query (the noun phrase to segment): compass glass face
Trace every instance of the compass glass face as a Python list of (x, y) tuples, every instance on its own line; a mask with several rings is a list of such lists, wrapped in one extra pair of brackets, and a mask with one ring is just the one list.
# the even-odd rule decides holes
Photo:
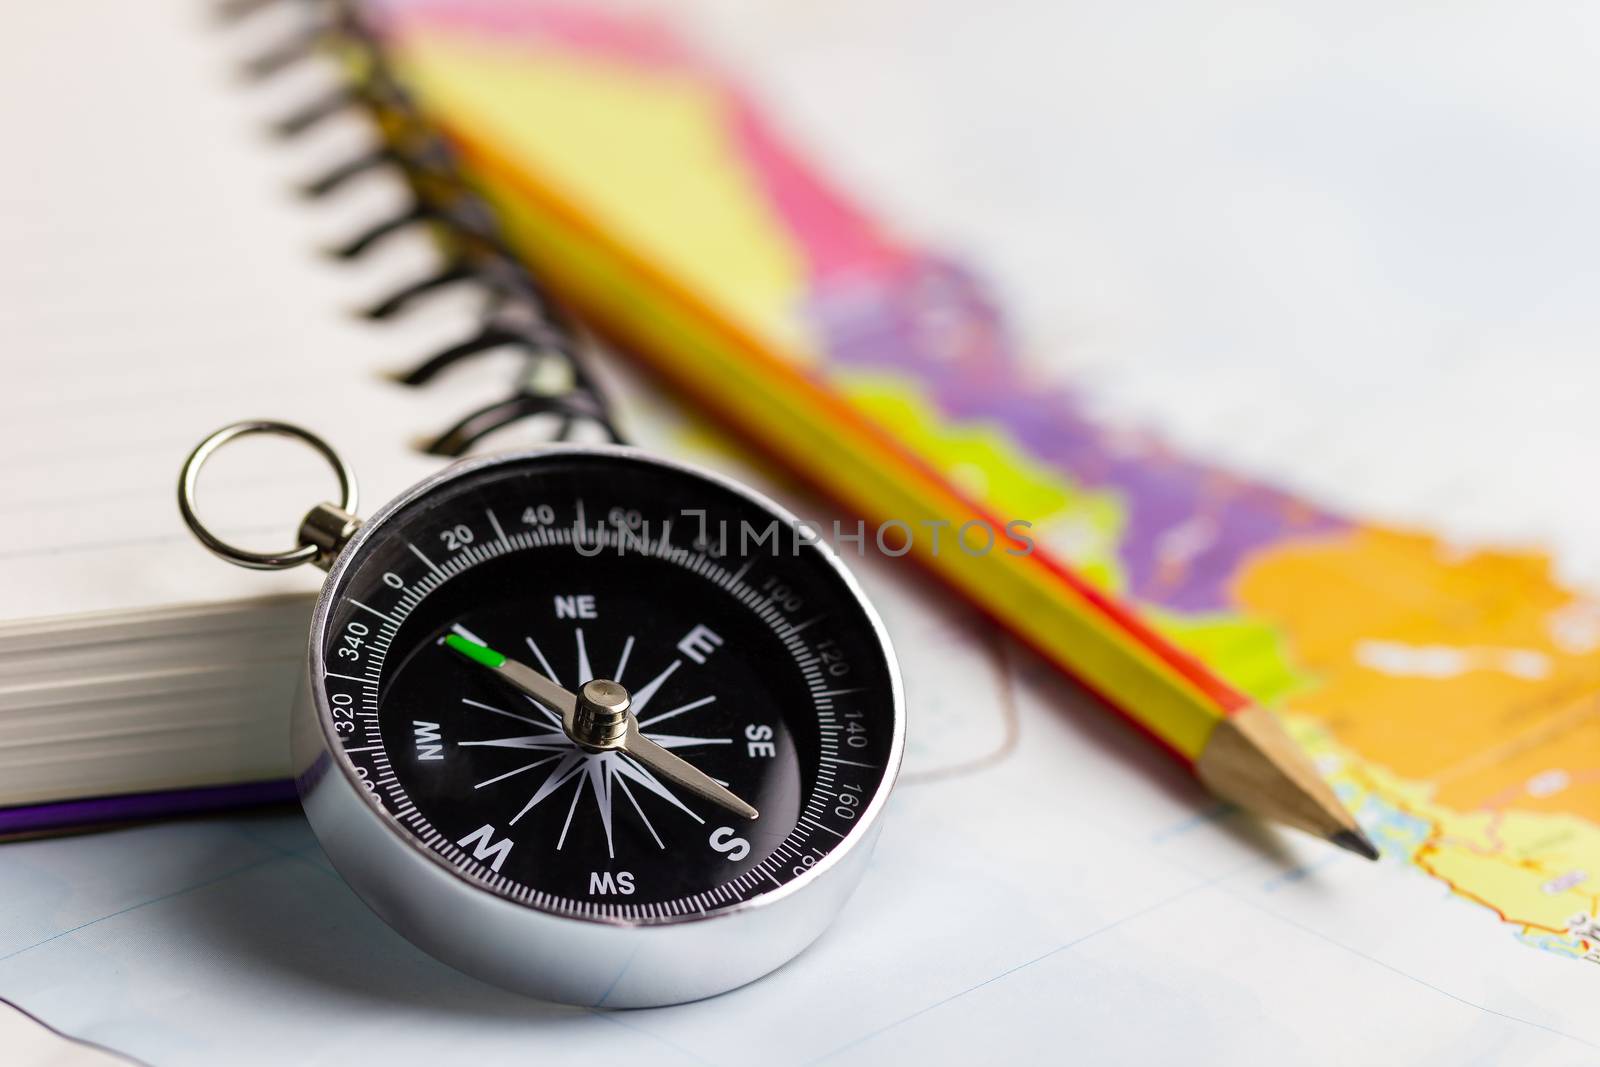
[[(839, 570), (807, 537), (746, 496), (696, 474), (629, 454), (556, 451), (471, 469), (410, 501), (372, 530), (332, 589), (317, 669), (323, 673), (325, 732), (336, 738), (348, 762), (344, 769), (414, 842), (483, 888), (537, 908), (580, 917), (658, 922), (730, 908), (801, 878), (848, 841), (891, 778), (898, 747), (894, 681), (887, 650), (872, 618)], [(708, 799), (627, 751), (579, 746), (556, 712), (507, 677), (521, 667), (572, 694), (594, 678), (620, 683), (639, 734), (758, 810), (753, 820)]]

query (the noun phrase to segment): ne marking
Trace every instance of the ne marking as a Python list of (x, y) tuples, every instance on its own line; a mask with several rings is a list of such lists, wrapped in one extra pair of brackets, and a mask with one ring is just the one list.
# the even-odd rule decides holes
[(837, 757), (821, 756), (819, 762), (852, 766), (869, 769), (879, 769), (876, 764), (862, 762), (836, 758)]
[(506, 535), (501, 525), (492, 509), (486, 509), (486, 514), (501, 543), (509, 549), (510, 545)]
[(365, 686), (376, 686), (377, 682), (370, 679), (364, 679), (333, 672), (325, 672), (325, 678), (335, 678), (359, 683)]

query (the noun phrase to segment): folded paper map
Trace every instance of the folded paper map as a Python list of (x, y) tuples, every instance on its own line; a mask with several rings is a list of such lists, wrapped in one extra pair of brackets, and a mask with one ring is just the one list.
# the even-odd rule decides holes
[[(462, 143), (483, 181), (534, 242), (560, 233), (566, 243), (548, 269), (582, 298), (598, 285), (621, 295), (605, 305), (622, 334), (662, 301), (688, 307), (759, 345), (758, 356), (788, 363), (839, 401), (843, 417), (864, 417), (992, 515), (1025, 517), (1038, 544), (1151, 617), (1164, 633), (1281, 716), (1390, 856), (1405, 858), (1529, 942), (1551, 952), (1600, 960), (1592, 935), (1600, 858), (1600, 602), (1558, 582), (1543, 554), (1460, 547), (1423, 531), (1387, 527), (1260, 484), (1097, 416), (1068, 382), (1044, 379), (1021, 359), (998, 296), (972, 266), (904, 238), (857, 206), (800, 153), (743, 87), (661, 22), (606, 14), (583, 6), (476, 2), (394, 4), (387, 27), (402, 71), (431, 111)], [(738, 387), (709, 397), (738, 424), (769, 413), (741, 406)], [(609, 274), (605, 259), (617, 249), (647, 271)], [(642, 353), (671, 374), (677, 354), (668, 348)]]

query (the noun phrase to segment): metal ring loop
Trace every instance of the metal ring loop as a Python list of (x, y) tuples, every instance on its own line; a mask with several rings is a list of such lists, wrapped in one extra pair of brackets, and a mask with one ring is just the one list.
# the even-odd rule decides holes
[(354, 515), (358, 508), (358, 492), (354, 476), (350, 468), (328, 443), (313, 433), (295, 425), (269, 420), (246, 420), (223, 427), (202, 440), (184, 462), (180, 475), (178, 490), (179, 509), (187, 526), (208, 550), (225, 560), (247, 568), (265, 570), (286, 569), (315, 560), (320, 552), (316, 545), (303, 543), (288, 552), (278, 553), (259, 553), (237, 547), (218, 537), (206, 528), (197, 513), (196, 499), (199, 474), (206, 461), (225, 444), (237, 438), (258, 434), (266, 434), (298, 440), (310, 446), (326, 460), (337, 475), (343, 510)]

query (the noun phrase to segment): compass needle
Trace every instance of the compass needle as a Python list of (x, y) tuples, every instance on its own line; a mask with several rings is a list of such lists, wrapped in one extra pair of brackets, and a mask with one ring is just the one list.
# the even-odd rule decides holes
[[(587, 682), (579, 695), (570, 694), (545, 676), (485, 645), (476, 644), (453, 633), (443, 638), (446, 645), (474, 662), (488, 668), (543, 705), (562, 714), (565, 731), (572, 742), (595, 752), (618, 749), (697, 797), (716, 804), (744, 819), (758, 819), (758, 811), (717, 781), (674, 754), (665, 747), (729, 744), (732, 740), (674, 736), (664, 737), (661, 745), (640, 733), (627, 691), (615, 682), (600, 680)], [(544, 744), (543, 738), (514, 738), (463, 744), (532, 748)], [(676, 659), (641, 691), (652, 696), (682, 663)], [(609, 808), (604, 808), (608, 841), (610, 832)], [(538, 647), (530, 636), (526, 641), (537, 654)], [(563, 842), (568, 828), (564, 825), (562, 835)]]
[[(306, 519), (315, 540), (282, 559), (316, 562), (330, 573), (312, 620), (306, 686), (295, 713), (296, 770), (308, 819), (341, 874), (401, 932), (457, 968), (537, 997), (616, 1008), (660, 1005), (705, 997), (748, 983), (784, 963), (830, 920), (863, 870), (904, 748), (904, 713), (897, 667), (879, 621), (836, 556), (815, 540), (788, 537), (798, 520), (765, 498), (716, 476), (625, 448), (564, 445), (466, 460), (421, 483), (362, 523), (351, 488)], [(731, 558), (719, 529), (758, 531), (763, 538)], [(653, 951), (651, 926), (672, 926), (673, 953)]]
[(743, 818), (753, 820), (760, 816), (757, 810), (711, 778), (671, 752), (640, 734), (635, 723), (631, 723), (623, 751), (653, 771), (679, 785), (705, 800), (715, 803)]
[[(576, 702), (576, 697), (561, 687), (549, 677), (484, 645), (476, 644), (453, 633), (444, 638), (445, 645), (477, 664), (491, 669), (517, 689), (544, 707), (563, 716), (569, 715)], [(529, 644), (536, 648), (530, 637)]]

